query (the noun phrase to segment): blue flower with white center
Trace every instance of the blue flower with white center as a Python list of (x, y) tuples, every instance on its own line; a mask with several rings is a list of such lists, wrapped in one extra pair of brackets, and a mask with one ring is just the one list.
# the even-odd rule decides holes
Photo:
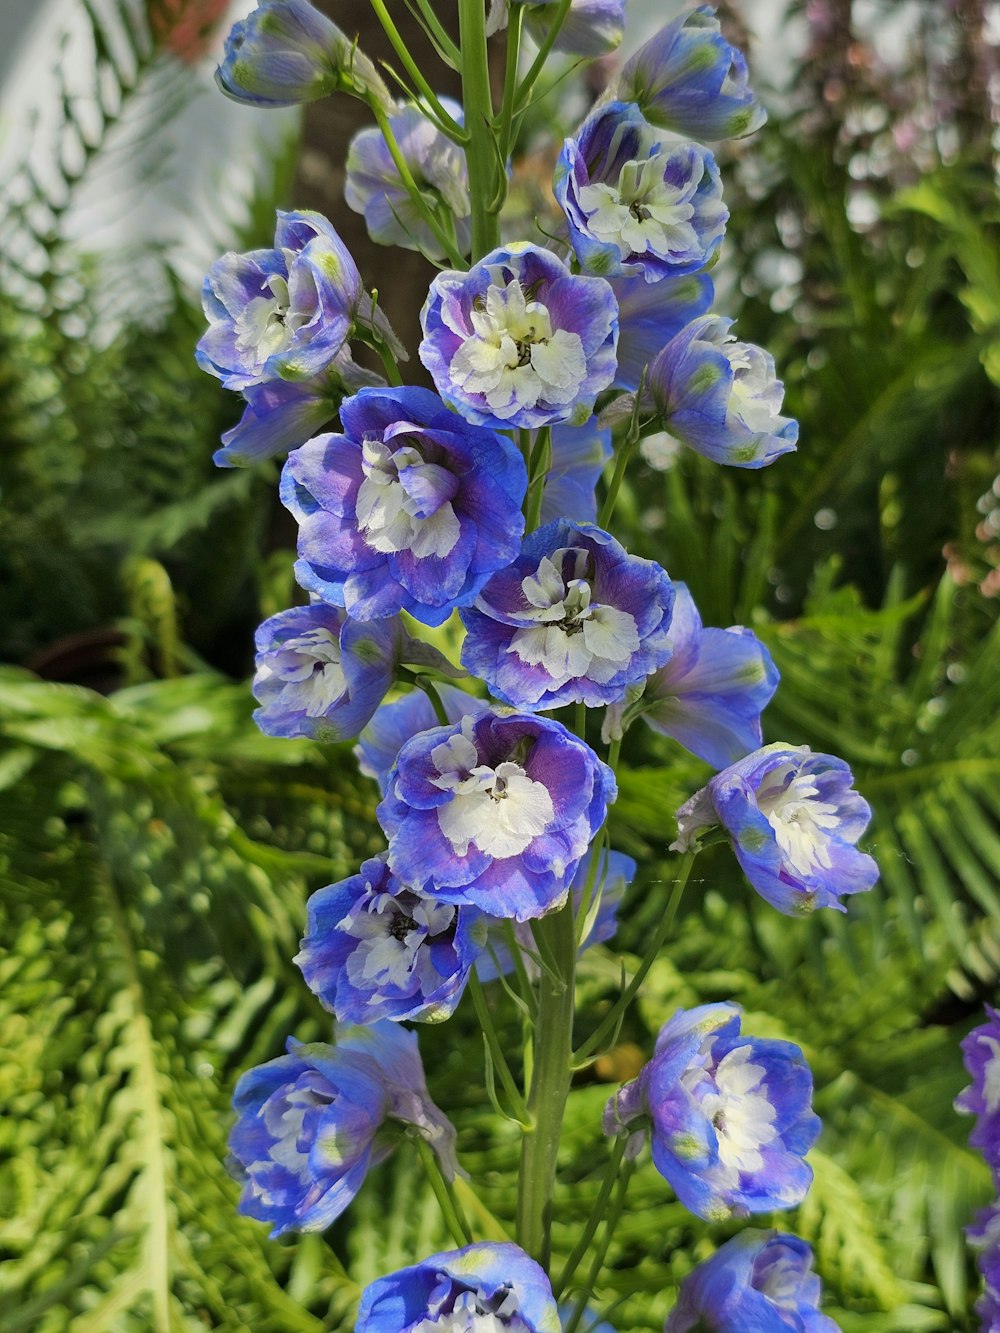
[(321, 374), (307, 381), (273, 380), (249, 386), (242, 392), (247, 405), (239, 423), (221, 436), (223, 447), (212, 456), (217, 466), (247, 466), (299, 446), (315, 434), (335, 416), (344, 397), (364, 387), (385, 386), (383, 377), (356, 364), (346, 343)]
[(540, 519), (543, 525), (561, 518), (568, 518), (583, 522), (595, 522), (597, 515), (596, 486), (612, 453), (611, 431), (601, 428), (592, 420), (582, 427), (560, 425), (552, 428), (550, 465), (545, 477)]
[(720, 464), (755, 469), (770, 465), (778, 456), (796, 449), (798, 422), (781, 415), (783, 384), (776, 378), (773, 358), (761, 348), (734, 340), (728, 331), (733, 321), (709, 314), (692, 322), (663, 348), (649, 367), (644, 398), (656, 409), (661, 427), (700, 454)]
[[(417, 209), (403, 182), (379, 128), (366, 128), (356, 134), (349, 145), (346, 162), (345, 199), (350, 208), (364, 216), (369, 235), (376, 243), (418, 250), (434, 260), (446, 257), (440, 242)], [(429, 205), (454, 220), (458, 250), (468, 254), (471, 234), (471, 208), (465, 151), (441, 133), (417, 105), (410, 105), (396, 110), (388, 117), (390, 128), (414, 179)], [(462, 107), (444, 97), (440, 104), (461, 125), (463, 118)]]
[(415, 1035), (389, 1022), (368, 1027), (338, 1029), (336, 1046), (320, 1043), (302, 1044), (289, 1039), (288, 1054), (242, 1074), (233, 1097), (238, 1118), (229, 1140), (231, 1170), (244, 1184), (238, 1211), (272, 1225), (272, 1237), (292, 1231), (322, 1231), (341, 1214), (360, 1189), (368, 1169), (389, 1155), (395, 1137), (391, 1121), (413, 1128), (433, 1146), (449, 1179), (455, 1175), (454, 1129), (428, 1096)]
[(471, 969), (485, 942), (486, 920), (475, 908), (440, 902), (410, 889), (390, 872), (384, 855), (365, 860), (359, 874), (317, 891), (309, 898), (307, 931), (296, 959), (308, 986), (331, 1012), (342, 1022), (372, 1023), (381, 1019), (439, 1021), (451, 1015), (459, 1001)]
[(398, 878), (442, 902), (469, 903), (492, 916), (528, 920), (559, 907), (565, 900), (571, 879), (617, 792), (613, 773), (585, 743), (552, 719), (516, 714), (501, 717), (490, 712), (449, 727), (435, 727), (404, 744), (388, 781), (388, 793), (376, 812), (389, 841), (389, 865)]
[[(387, 792), (388, 778), (402, 745), (419, 733), (431, 729), (440, 724), (428, 695), (423, 690), (415, 689), (398, 700), (380, 705), (360, 735), (358, 744), (354, 750), (361, 772), (377, 782), (383, 795)], [(439, 681), (436, 688), (448, 720), (459, 724), (466, 715), (478, 716), (491, 711), (486, 702), (453, 685)]]
[(812, 1271), (812, 1251), (799, 1237), (774, 1231), (746, 1230), (727, 1242), (683, 1281), (677, 1304), (666, 1320), (664, 1333), (752, 1333), (840, 1333), (837, 1323), (819, 1311), (820, 1280)]
[(855, 847), (872, 817), (868, 804), (855, 790), (849, 765), (833, 756), (779, 743), (766, 746), (720, 772), (677, 811), (679, 837), (671, 849), (684, 851), (691, 847), (703, 829), (721, 825), (749, 882), (762, 897), (786, 915), (801, 915), (823, 906), (846, 911), (839, 897), (871, 889), (878, 877), (878, 868), (873, 858)]
[[(710, 1222), (795, 1206), (805, 1197), (813, 1175), (803, 1158), (819, 1134), (820, 1120), (811, 1110), (812, 1076), (801, 1051), (795, 1044), (741, 1035), (741, 1008), (732, 1004), (716, 1004), (678, 1011), (660, 1031), (652, 1060), (607, 1103), (603, 1126), (608, 1135), (631, 1133), (636, 1121), (649, 1122), (653, 1162), (685, 1207)], [(641, 1138), (629, 1150), (638, 1151)]]
[(660, 30), (625, 63), (611, 93), (620, 101), (637, 103), (648, 120), (655, 125), (703, 142), (742, 137), (759, 129), (767, 117), (748, 84), (745, 56), (723, 38), (718, 17), (711, 6), (703, 4), (685, 12)]
[(345, 612), (320, 604), (296, 607), (273, 616), (258, 627), (255, 637), (257, 652), (253, 692), (260, 705), (253, 717), (264, 734), (281, 737), (306, 736), (323, 742), (353, 738), (360, 733), (391, 686), (399, 656), (401, 635), (398, 622), (364, 624), (347, 619)]
[[(714, 301), (714, 286), (708, 274), (700, 272), (680, 277), (667, 277), (651, 285), (641, 277), (620, 277), (609, 279), (619, 305), (619, 329), (618, 364), (613, 387), (636, 391), (645, 371), (667, 344), (692, 321), (705, 314)], [(620, 400), (602, 413), (601, 425), (613, 423)], [(627, 395), (624, 399), (624, 410), (617, 411), (618, 417), (630, 415), (632, 404)], [(605, 423), (605, 415), (612, 419)]]
[(417, 1264), (376, 1280), (363, 1291), (354, 1333), (561, 1333), (561, 1323), (548, 1279), (543, 1269), (514, 1243), (476, 1243), (462, 1249), (435, 1254)]
[(1000, 1172), (1000, 1011), (987, 1004), (986, 1009), (987, 1022), (969, 1033), (962, 1043), (963, 1061), (974, 1082), (955, 1100), (955, 1110), (978, 1117), (970, 1138), (970, 1143), (981, 1151), (994, 1172)]
[[(581, 861), (570, 886), (575, 918), (585, 911), (585, 923), (578, 951), (580, 957), (590, 946), (610, 940), (616, 932), (618, 911), (636, 871), (636, 863), (630, 856), (614, 851), (602, 851), (596, 867), (592, 872), (594, 851), (591, 847)], [(483, 983), (514, 971), (515, 963), (510, 951), (507, 935), (501, 924), (486, 918), (487, 934), (484, 948), (475, 965), (477, 975)], [(524, 951), (523, 962), (529, 976), (537, 975), (537, 967), (530, 955), (536, 948), (530, 927), (527, 923), (515, 923), (513, 928), (516, 939)]]
[(305, 0), (263, 0), (248, 17), (235, 23), (226, 39), (223, 64), (215, 71), (218, 87), (230, 98), (256, 107), (282, 107), (312, 101), (338, 90), (389, 109), (393, 103), (371, 60), (332, 21)]
[(489, 579), (472, 607), (461, 611), (467, 634), (462, 651), (462, 665), (485, 681), (496, 696), (513, 707), (535, 710), (581, 701), (594, 708), (621, 700), (629, 686), (643, 680), (670, 657), (669, 630), (674, 591), (666, 572), (654, 562), (630, 555), (613, 537), (596, 526), (562, 521), (548, 524), (527, 537), (515, 562)]
[(669, 630), (670, 660), (648, 678), (641, 704), (641, 717), (653, 730), (677, 740), (685, 748), (720, 770), (762, 745), (760, 715), (775, 692), (780, 677), (768, 651), (752, 631), (744, 628), (705, 629), (686, 584), (674, 584), (676, 595)]
[(403, 609), (430, 626), (443, 623), (455, 607), (471, 602), (489, 576), (515, 556), (524, 524), (520, 509), (527, 482), (524, 460), (512, 442), (493, 431), (472, 425), (448, 410), (437, 396), (422, 388), (363, 389), (340, 406), (344, 434), (320, 435), (289, 455), (281, 480), (280, 498), (299, 522), (298, 559), (294, 570), (300, 585), (322, 600), (345, 608), (352, 618), (366, 620), (390, 617)]
[(639, 276), (649, 283), (702, 269), (717, 257), (728, 219), (719, 171), (711, 152), (695, 143), (666, 143), (661, 133), (648, 124), (635, 104), (615, 102), (598, 108), (583, 124), (576, 139), (567, 139), (557, 162), (553, 184), (555, 196), (567, 219), (570, 241), (584, 271), (608, 277), (615, 275)]
[(366, 296), (354, 260), (331, 224), (318, 212), (278, 212), (274, 249), (225, 254), (213, 264), (203, 283), (203, 307), (210, 326), (197, 345), (196, 357), (201, 368), (219, 378), (227, 389), (242, 390), (274, 380), (309, 381), (328, 368), (342, 350), (356, 324), (369, 327), (405, 358), (405, 353), (378, 307), (371, 314), (371, 298)]
[(609, 386), (615, 375), (619, 309), (612, 289), (603, 279), (573, 275), (559, 258), (535, 245), (521, 243), (493, 250), (467, 272), (445, 271), (434, 279), (420, 317), (424, 336), (418, 353), (443, 399), (469, 420), (501, 429), (531, 428), (563, 422), (581, 426), (590, 416), (598, 393)]

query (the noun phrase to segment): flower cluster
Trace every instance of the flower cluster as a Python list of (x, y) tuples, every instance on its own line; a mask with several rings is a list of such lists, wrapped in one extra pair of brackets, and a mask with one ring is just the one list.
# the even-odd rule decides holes
[[(730, 321), (712, 312), (712, 277), (728, 222), (719, 165), (706, 143), (750, 133), (763, 121), (742, 60), (705, 4), (682, 14), (633, 55), (560, 152), (551, 185), (564, 221), (546, 245), (501, 237), (497, 221), (514, 133), (549, 49), (590, 57), (614, 48), (623, 34), (624, 0), (497, 0), (462, 51), (424, 0), (414, 6), (432, 46), (463, 75), (468, 96), (486, 35), (510, 27), (503, 106), (459, 106), (433, 93), (382, 5), (375, 8), (401, 63), (404, 100), (394, 101), (367, 56), (306, 0), (265, 0), (231, 32), (218, 80), (229, 95), (258, 106), (297, 104), (339, 89), (366, 101), (376, 121), (349, 144), (344, 193), (377, 243), (415, 249), (439, 265), (422, 308), (419, 356), (435, 390), (402, 383), (403, 350), (333, 226), (315, 212), (279, 212), (273, 247), (221, 257), (206, 276), (199, 364), (246, 400), (243, 418), (223, 439), (217, 462), (242, 465), (286, 451), (279, 496), (298, 526), (295, 578), (311, 601), (270, 616), (257, 630), (256, 721), (269, 736), (357, 742), (359, 765), (381, 791), (376, 815), (384, 840), (355, 872), (313, 893), (296, 964), (335, 1024), (335, 1043), (298, 1044), (240, 1079), (230, 1151), (245, 1213), (271, 1224), (275, 1235), (329, 1226), (402, 1135), (419, 1140), (444, 1216), (460, 1245), (375, 1280), (361, 1295), (358, 1333), (560, 1333), (581, 1327), (613, 1333), (579, 1288), (569, 1302), (544, 1271), (560, 1115), (569, 1090), (575, 960), (610, 938), (636, 863), (610, 847), (607, 823), (621, 741), (638, 718), (721, 771), (679, 811), (681, 852), (709, 825), (721, 824), (753, 886), (784, 913), (802, 912), (872, 886), (875, 864), (855, 847), (869, 814), (841, 760), (763, 741), (760, 717), (778, 682), (767, 648), (746, 628), (705, 629), (691, 593), (657, 562), (632, 553), (608, 530), (627, 466), (642, 438), (657, 430), (720, 464), (758, 469), (795, 448), (797, 423), (782, 414), (782, 387), (769, 354), (730, 336)], [(627, 1174), (648, 1130), (655, 1165), (692, 1213), (714, 1222), (797, 1205), (812, 1180), (805, 1156), (818, 1134), (809, 1069), (797, 1045), (745, 1035), (735, 1004), (679, 1010), (661, 1031), (651, 1061), (610, 1099), (603, 1122)], [(441, 1023), (469, 990), (486, 1031), (489, 1096), (501, 1089), (526, 1137), (517, 1244), (475, 1242), (456, 1190), (455, 1130), (429, 1097), (411, 1022)], [(805, 1245), (792, 1237), (746, 1232), (687, 1278), (666, 1329), (827, 1329)], [(512, 998), (532, 1043), (521, 1093), (482, 987)], [(524, 25), (540, 43), (540, 58), (522, 75), (516, 49)], [(379, 355), (386, 378), (355, 362), (358, 342)], [(974, 1107), (987, 1120), (997, 1111), (989, 1081)], [(603, 1022), (610, 1031), (631, 997), (628, 989)], [(477, 23), (462, 9), (462, 45)]]

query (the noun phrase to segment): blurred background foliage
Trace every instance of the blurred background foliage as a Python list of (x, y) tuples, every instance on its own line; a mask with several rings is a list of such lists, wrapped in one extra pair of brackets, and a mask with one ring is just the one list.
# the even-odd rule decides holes
[[(346, 874), (379, 843), (372, 790), (345, 749), (261, 738), (248, 716), (253, 626), (292, 601), (292, 532), (275, 498), (276, 467), (220, 473), (209, 458), (236, 405), (191, 359), (201, 320), (194, 295), (163, 245), (97, 256), (69, 224), (75, 197), (110, 154), (126, 154), (140, 187), (162, 150), (161, 130), (205, 85), (199, 54), (223, 7), (203, 0), (69, 0), (89, 34), (90, 111), (65, 82), (52, 141), (36, 136), (12, 181), (0, 231), (0, 512), (0, 920), (0, 1081), (0, 1325), (6, 1331), (228, 1329), (272, 1333), (349, 1328), (359, 1286), (447, 1242), (410, 1145), (404, 1143), (328, 1236), (271, 1244), (261, 1226), (239, 1218), (224, 1161), (231, 1089), (239, 1072), (329, 1028), (292, 964), (309, 891)], [(619, 512), (623, 539), (688, 582), (708, 624), (750, 623), (770, 646), (784, 679), (765, 720), (766, 736), (843, 754), (876, 811), (869, 844), (882, 865), (882, 883), (846, 915), (787, 920), (756, 901), (721, 848), (702, 857), (676, 932), (614, 1048), (581, 1074), (570, 1100), (555, 1241), (567, 1253), (597, 1193), (603, 1166), (598, 1114), (613, 1083), (630, 1076), (674, 1007), (731, 997), (746, 1006), (753, 1031), (799, 1041), (813, 1064), (824, 1125), (810, 1198), (787, 1222), (815, 1244), (830, 1311), (847, 1333), (974, 1328), (975, 1277), (960, 1229), (990, 1194), (989, 1176), (950, 1104), (965, 1081), (958, 1046), (1000, 978), (1000, 472), (996, 386), (1000, 379), (1000, 252), (995, 184), (996, 19), (976, 0), (916, 3), (903, 69), (886, 67), (866, 30), (880, 6), (811, 0), (788, 11), (805, 42), (764, 132), (726, 158), (731, 221), (719, 306), (775, 354), (801, 434), (800, 453), (761, 474), (722, 473), (693, 455), (638, 470)], [(667, 900), (672, 810), (708, 776), (703, 766), (648, 732), (629, 734), (612, 839), (642, 863), (615, 945), (592, 950), (580, 970), (581, 1031), (599, 1023)], [(500, 1235), (513, 1219), (516, 1133), (491, 1111), (480, 1077), (477, 1027), (465, 1008), (421, 1039), (433, 1094), (459, 1125), (461, 1154), (487, 1210), (477, 1215), (483, 1235)], [(599, 1292), (619, 1330), (660, 1329), (677, 1281), (712, 1245), (644, 1167)], [(303, 203), (295, 143), (282, 139), (206, 226), (221, 250), (268, 243), (275, 204)], [(541, 104), (514, 174), (514, 205), (544, 218), (554, 104)], [(593, 89), (582, 82), (562, 86), (557, 104), (577, 119)], [(513, 1050), (520, 1044), (517, 1012), (501, 991), (496, 1009)], [(745, 11), (735, 1), (722, 9), (737, 41)]]

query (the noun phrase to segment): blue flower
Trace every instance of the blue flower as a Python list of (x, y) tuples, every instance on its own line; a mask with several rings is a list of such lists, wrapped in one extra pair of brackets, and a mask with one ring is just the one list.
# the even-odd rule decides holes
[(735, 855), (755, 891), (785, 915), (801, 915), (822, 906), (845, 910), (838, 896), (870, 890), (879, 875), (874, 858), (857, 850), (856, 844), (870, 822), (870, 807), (852, 787), (852, 774), (844, 760), (825, 754), (813, 754), (807, 746), (792, 747), (780, 743), (766, 746), (720, 772), (677, 811), (679, 838), (672, 849), (688, 850), (701, 830), (720, 823), (730, 839)]
[(666, 1321), (664, 1333), (766, 1333), (840, 1333), (835, 1322), (819, 1312), (820, 1280), (811, 1270), (812, 1254), (808, 1245), (798, 1237), (773, 1231), (747, 1230), (725, 1243), (711, 1258), (697, 1267), (682, 1283), (678, 1302)]
[(702, 269), (717, 257), (728, 219), (718, 167), (710, 151), (694, 143), (668, 143), (643, 117), (637, 105), (615, 102), (599, 107), (583, 124), (576, 139), (567, 139), (558, 160), (553, 181), (555, 196), (567, 219), (571, 243), (584, 271), (608, 277), (615, 275), (641, 276), (648, 283)]
[(641, 717), (654, 730), (672, 738), (717, 769), (722, 769), (762, 745), (760, 715), (776, 691), (779, 675), (768, 651), (751, 630), (740, 627), (725, 629), (705, 628), (686, 584), (675, 583), (676, 596), (669, 630), (670, 660), (648, 678), (641, 706)]
[[(364, 216), (369, 235), (379, 244), (418, 250), (434, 260), (445, 257), (440, 242), (416, 208), (379, 128), (367, 128), (356, 134), (349, 145), (346, 162), (345, 200), (351, 208)], [(409, 105), (389, 115), (389, 125), (414, 179), (431, 208), (444, 209), (454, 219), (458, 246), (464, 254), (469, 251), (471, 232), (471, 209), (465, 151), (440, 132), (418, 106)], [(441, 104), (459, 124), (463, 120), (462, 108), (445, 97)]]
[[(672, 339), (694, 320), (705, 314), (714, 301), (714, 284), (705, 272), (678, 277), (667, 277), (651, 285), (641, 277), (622, 277), (610, 279), (610, 283), (619, 304), (619, 328), (618, 361), (614, 387), (637, 391), (644, 371)], [(626, 404), (623, 416), (630, 415), (631, 404)]]
[(288, 1054), (242, 1074), (233, 1097), (238, 1118), (230, 1137), (231, 1169), (244, 1184), (238, 1211), (272, 1225), (272, 1237), (291, 1231), (321, 1231), (343, 1212), (360, 1188), (368, 1169), (390, 1153), (394, 1135), (382, 1129), (392, 1120), (412, 1127), (434, 1147), (448, 1176), (455, 1175), (454, 1129), (428, 1096), (415, 1034), (388, 1023), (365, 1028), (340, 1029), (336, 1046), (288, 1042)]
[(410, 889), (389, 871), (384, 855), (365, 860), (359, 874), (317, 891), (309, 898), (307, 931), (296, 959), (308, 986), (337, 1018), (344, 1022), (373, 1023), (380, 1019), (440, 1021), (451, 1015), (459, 1001), (471, 969), (485, 942), (486, 919), (473, 907), (443, 903)]
[[(616, 932), (618, 911), (636, 870), (636, 862), (629, 856), (612, 850), (602, 852), (597, 868), (591, 876), (591, 869), (594, 852), (593, 846), (581, 860), (570, 887), (576, 918), (586, 909), (586, 923), (578, 950), (578, 957), (593, 945), (610, 940)], [(486, 982), (513, 971), (515, 966), (503, 925), (486, 918), (487, 934), (484, 950), (476, 962), (476, 972), (481, 981)], [(528, 923), (515, 923), (513, 928), (516, 939), (525, 951), (524, 964), (529, 976), (538, 970), (530, 956), (536, 946)]]
[(203, 283), (203, 307), (210, 326), (197, 345), (196, 356), (200, 367), (219, 378), (228, 389), (241, 390), (273, 380), (309, 381), (333, 364), (357, 323), (371, 327), (399, 353), (405, 354), (378, 308), (372, 316), (354, 260), (331, 224), (317, 212), (278, 212), (274, 249), (225, 254), (213, 264)]
[(461, 611), (467, 634), (462, 651), (462, 665), (488, 683), (493, 694), (512, 706), (530, 710), (547, 709), (578, 701), (595, 708), (621, 700), (629, 686), (643, 680), (670, 656), (669, 631), (674, 592), (666, 572), (654, 562), (630, 555), (611, 535), (590, 524), (573, 524), (565, 520), (551, 523), (528, 536), (516, 561), (489, 579), (472, 607)]
[[(383, 795), (387, 792), (388, 778), (403, 744), (419, 733), (437, 726), (438, 720), (429, 697), (423, 690), (415, 689), (398, 700), (379, 706), (368, 724), (361, 733), (354, 751), (361, 771), (376, 781)], [(441, 682), (435, 685), (449, 721), (459, 723), (466, 714), (477, 716), (490, 711), (489, 704), (455, 686)]]
[(698, 5), (665, 26), (626, 62), (612, 91), (619, 101), (636, 102), (650, 123), (702, 142), (746, 136), (758, 129), (767, 118), (747, 83), (747, 67), (744, 55), (723, 38), (718, 17), (710, 5)]
[(471, 903), (490, 915), (525, 920), (542, 915), (565, 902), (568, 885), (617, 792), (613, 774), (585, 743), (552, 719), (516, 714), (501, 717), (488, 712), (477, 718), (466, 716), (459, 725), (434, 728), (411, 739), (402, 747), (376, 814), (389, 840), (389, 865), (398, 878), (443, 902)]
[(603, 279), (573, 275), (557, 256), (527, 242), (493, 250), (467, 272), (445, 271), (434, 279), (420, 317), (424, 335), (418, 351), (442, 398), (469, 420), (499, 428), (534, 427), (562, 422), (581, 425), (591, 416), (597, 394), (608, 386), (615, 376), (618, 310), (613, 291)]
[(212, 456), (217, 466), (243, 466), (252, 464), (301, 445), (334, 417), (345, 395), (352, 394), (362, 387), (376, 387), (385, 385), (383, 377), (356, 364), (346, 343), (321, 374), (308, 381), (273, 380), (249, 386), (242, 392), (247, 405), (240, 422), (221, 436), (223, 447)]
[(659, 1033), (653, 1059), (609, 1101), (603, 1120), (606, 1134), (629, 1133), (636, 1121), (650, 1122), (652, 1160), (686, 1208), (710, 1222), (792, 1207), (805, 1198), (813, 1173), (803, 1159), (819, 1133), (820, 1121), (811, 1109), (812, 1077), (801, 1050), (795, 1044), (740, 1035), (740, 1008), (732, 1004), (714, 1004), (677, 1012)]
[(596, 485), (612, 453), (611, 432), (601, 428), (592, 420), (582, 427), (559, 425), (551, 429), (551, 460), (545, 479), (540, 519), (543, 525), (562, 517), (584, 522), (596, 521)]
[(972, 1084), (960, 1094), (955, 1103), (956, 1111), (977, 1116), (977, 1120), (969, 1141), (982, 1152), (987, 1162), (995, 1173), (1000, 1173), (1000, 1011), (987, 1004), (986, 1009), (987, 1022), (969, 1033), (962, 1043), (963, 1059), (967, 1070), (973, 1080)]
[(705, 316), (692, 322), (663, 347), (649, 368), (645, 397), (655, 408), (663, 428), (690, 447), (715, 462), (754, 470), (770, 464), (779, 456), (795, 449), (798, 432), (797, 422), (780, 414), (784, 385), (776, 378), (773, 358), (762, 348), (733, 340), (728, 332), (732, 321), (716, 316)]
[(489, 1333), (561, 1333), (561, 1323), (545, 1271), (513, 1243), (482, 1243), (432, 1256), (415, 1265), (375, 1280), (362, 1294), (355, 1333), (431, 1333), (432, 1329), (459, 1330), (489, 1329)]
[(263, 0), (247, 18), (235, 23), (226, 39), (223, 64), (216, 70), (216, 82), (224, 93), (235, 100), (259, 107), (280, 107), (311, 101), (339, 90), (387, 108), (393, 105), (389, 93), (373, 64), (337, 26), (305, 0)]
[[(593, 58), (614, 50), (622, 41), (625, 19), (625, 0), (572, 0), (552, 48), (568, 54)], [(546, 40), (558, 0), (529, 0), (525, 7), (525, 25), (538, 45)], [(509, 0), (492, 0), (487, 21), (487, 35), (492, 35), (507, 25)]]
[(526, 487), (526, 468), (519, 452), (508, 439), (456, 417), (430, 390), (412, 388), (364, 389), (341, 405), (342, 435), (320, 435), (292, 453), (285, 464), (280, 496), (300, 524), (296, 578), (305, 589), (362, 620), (384, 618), (404, 609), (426, 624), (441, 625), (456, 606), (470, 603), (492, 572), (508, 563), (517, 551), (524, 523), (520, 510)]
[(269, 618), (258, 627), (255, 637), (257, 652), (253, 692), (261, 707), (254, 711), (254, 719), (265, 734), (282, 737), (307, 736), (324, 742), (353, 738), (359, 734), (392, 684), (400, 652), (401, 636), (398, 622), (364, 624), (348, 620), (344, 612), (321, 604), (294, 607)]
[(974, 1224), (965, 1230), (970, 1244), (977, 1252), (977, 1267), (984, 1280), (984, 1291), (976, 1303), (975, 1310), (981, 1321), (981, 1333), (996, 1333), (1000, 1326), (1000, 1203), (995, 1203), (980, 1211)]

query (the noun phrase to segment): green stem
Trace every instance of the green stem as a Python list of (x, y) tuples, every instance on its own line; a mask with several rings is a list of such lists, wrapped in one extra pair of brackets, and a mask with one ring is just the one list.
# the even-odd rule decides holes
[(620, 1016), (629, 1005), (639, 989), (654, 961), (674, 921), (694, 860), (693, 852), (684, 857), (666, 910), (651, 940), (646, 953), (635, 975), (601, 1023), (575, 1054), (574, 1063), (577, 1067), (592, 1057), (605, 1039), (614, 1029)]
[(382, 362), (389, 384), (395, 386), (401, 386), (404, 382), (395, 357), (390, 347), (379, 337), (374, 342), (374, 347)]
[(515, 98), (517, 90), (517, 77), (523, 25), (523, 6), (519, 3), (511, 3), (509, 11), (506, 42), (505, 79), (499, 126), (499, 142), (501, 156), (506, 163), (512, 148), (512, 132)]
[(619, 448), (616, 460), (615, 467), (605, 500), (598, 519), (598, 526), (607, 529), (614, 511), (627, 468), (635, 446), (629, 441), (624, 441)]
[(429, 34), (438, 46), (438, 53), (445, 62), (450, 64), (456, 70), (460, 68), (461, 60), (461, 52), (438, 19), (429, 0), (415, 0), (416, 6), (429, 30)]
[(621, 1170), (618, 1177), (618, 1189), (607, 1216), (605, 1227), (601, 1242), (596, 1251), (584, 1286), (577, 1300), (569, 1320), (564, 1329), (564, 1333), (575, 1333), (604, 1264), (614, 1232), (623, 1209), (629, 1183), (635, 1164), (628, 1161)]
[(415, 684), (427, 695), (433, 707), (438, 724), (442, 726), (450, 726), (451, 722), (448, 716), (439, 692), (429, 677), (418, 674), (415, 678)]
[(574, 975), (576, 948), (572, 898), (563, 907), (535, 923), (538, 934), (545, 937), (560, 974), (554, 978), (543, 972), (539, 980), (539, 1007), (535, 1027), (534, 1064), (527, 1108), (534, 1125), (523, 1137), (520, 1163), (517, 1226), (517, 1241), (526, 1252), (546, 1267), (549, 1261), (552, 1202), (561, 1129), (571, 1078), (572, 1035), (575, 998)]
[(497, 152), (493, 140), (493, 114), (486, 40), (484, 0), (459, 0), (459, 23), (462, 58), (462, 83), (467, 141), (466, 153), (472, 214), (472, 258), (474, 262), (500, 244), (498, 211), (493, 206), (497, 196), (496, 166)]
[(437, 1155), (424, 1139), (418, 1137), (417, 1144), (418, 1152), (446, 1224), (453, 1238), (460, 1247), (470, 1244), (474, 1238), (470, 1227), (448, 1181), (443, 1174)]
[(565, 19), (569, 12), (572, 0), (561, 0), (554, 13), (551, 24), (534, 60), (518, 90), (517, 97), (517, 105), (522, 107), (541, 73), (547, 59), (557, 39)]
[(604, 1178), (590, 1215), (577, 1243), (563, 1267), (557, 1280), (553, 1285), (553, 1293), (557, 1301), (568, 1285), (588, 1248), (605, 1214), (606, 1207), (618, 1176), (622, 1158), (628, 1141), (628, 1136), (622, 1134), (613, 1144), (612, 1152)]
[(469, 977), (469, 989), (472, 995), (474, 1006), (494, 1065), (513, 1108), (514, 1116), (524, 1124), (530, 1123), (530, 1114), (506, 1060), (481, 983), (474, 970)]
[(464, 259), (447, 233), (441, 226), (433, 210), (422, 193), (413, 176), (392, 130), (386, 113), (379, 106), (372, 106), (373, 114), (403, 184), (420, 214), (442, 246), (449, 260), (458, 268), (466, 267)]
[(466, 136), (462, 128), (442, 105), (415, 62), (404, 40), (398, 31), (382, 0), (370, 0), (371, 5), (399, 59), (413, 83), (440, 123), (441, 130), (456, 143), (463, 144)]
[(546, 480), (551, 463), (551, 427), (540, 427), (529, 461), (529, 482), (525, 505), (525, 528), (527, 534), (538, 528)]

